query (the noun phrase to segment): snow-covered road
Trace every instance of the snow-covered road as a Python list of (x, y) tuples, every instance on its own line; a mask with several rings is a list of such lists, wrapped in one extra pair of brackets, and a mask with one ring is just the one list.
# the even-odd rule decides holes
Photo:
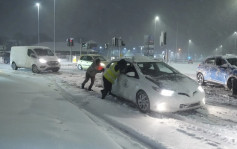
[[(155, 113), (145, 114), (139, 112), (135, 105), (126, 101), (110, 96), (108, 96), (105, 101), (100, 99), (101, 81), (100, 82), (101, 74), (98, 74), (93, 88), (95, 92), (90, 92), (80, 89), (79, 87), (84, 79), (85, 73), (84, 71), (79, 71), (74, 67), (62, 67), (59, 73), (45, 73), (34, 75), (33, 76), (30, 70), (19, 70), (17, 73), (27, 77), (32, 76), (38, 78), (46, 78), (53, 83), (49, 86), (53, 89), (57, 88), (64, 101), (68, 101), (75, 105), (102, 130), (123, 148), (159, 148), (188, 149), (197, 149), (201, 148), (210, 149), (214, 148), (233, 149), (237, 148), (237, 116), (236, 99), (228, 96), (229, 92), (220, 87), (210, 86), (205, 87), (205, 91), (207, 92), (207, 105), (205, 109), (200, 109), (192, 111), (166, 114)], [(195, 77), (195, 64), (170, 64), (175, 68), (193, 78)], [(16, 74), (16, 72), (14, 72), (5, 67), (4, 71)]]

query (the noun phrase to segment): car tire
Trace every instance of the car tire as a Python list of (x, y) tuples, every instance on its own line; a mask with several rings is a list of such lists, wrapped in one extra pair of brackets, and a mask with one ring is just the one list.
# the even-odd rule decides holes
[(17, 70), (18, 68), (15, 62), (13, 62), (12, 65), (11, 65), (13, 70)]
[(79, 70), (83, 70), (83, 67), (79, 64), (78, 63), (77, 67)]
[(36, 64), (32, 65), (32, 72), (35, 73), (39, 73), (39, 71), (36, 65), (34, 65)]
[(235, 78), (231, 77), (233, 78), (229, 78), (227, 82), (227, 88), (228, 90), (232, 90), (233, 87), (232, 82), (232, 80)]
[(51, 70), (54, 72), (58, 72), (59, 70), (59, 68), (55, 68)]
[(148, 96), (145, 91), (141, 90), (137, 92), (136, 98), (137, 106), (141, 112), (146, 113), (150, 112), (150, 102)]
[(204, 78), (203, 74), (202, 73), (198, 73), (197, 76), (197, 80), (200, 85), (205, 85)]

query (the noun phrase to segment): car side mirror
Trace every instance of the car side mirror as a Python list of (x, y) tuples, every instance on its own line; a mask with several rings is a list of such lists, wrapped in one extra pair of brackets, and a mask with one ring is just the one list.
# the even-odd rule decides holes
[(126, 73), (127, 76), (130, 77), (135, 77), (135, 72), (130, 72)]
[(229, 66), (228, 64), (224, 64), (222, 65), (221, 66), (221, 67), (226, 68), (230, 67)]

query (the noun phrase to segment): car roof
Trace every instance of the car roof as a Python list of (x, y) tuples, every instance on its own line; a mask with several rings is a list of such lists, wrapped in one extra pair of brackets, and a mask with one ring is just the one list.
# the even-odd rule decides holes
[(213, 58), (221, 57), (225, 59), (232, 58), (237, 58), (237, 56), (233, 54), (227, 54), (225, 55), (220, 55), (207, 57), (206, 59)]
[(101, 56), (103, 55), (95, 54), (83, 54), (80, 56)]
[(134, 56), (130, 58), (122, 58), (111, 60), (114, 61), (118, 61), (122, 59), (124, 59), (128, 62), (134, 63), (133, 62), (137, 63), (142, 62), (160, 62), (162, 61), (155, 60), (149, 57), (145, 56)]

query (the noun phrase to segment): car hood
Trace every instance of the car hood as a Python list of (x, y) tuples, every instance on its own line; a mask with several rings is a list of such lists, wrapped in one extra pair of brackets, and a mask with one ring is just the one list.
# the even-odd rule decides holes
[(182, 93), (190, 95), (191, 94), (193, 94), (193, 92), (197, 91), (198, 86), (199, 86), (197, 82), (190, 78), (184, 75), (180, 74), (167, 74), (169, 75), (164, 75), (157, 77), (146, 77), (147, 79), (151, 81), (157, 85), (162, 89), (165, 89), (174, 91), (178, 93)]
[(40, 58), (47, 60), (45, 61), (58, 61), (58, 58), (55, 56), (40, 56), (37, 58), (41, 59)]

